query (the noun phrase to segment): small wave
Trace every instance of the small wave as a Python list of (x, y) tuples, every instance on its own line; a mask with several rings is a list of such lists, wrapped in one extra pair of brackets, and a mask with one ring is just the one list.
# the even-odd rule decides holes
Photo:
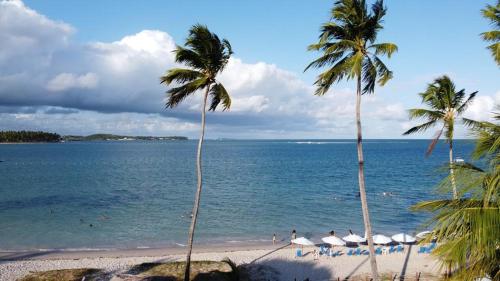
[(175, 243), (175, 245), (183, 247), (186, 247), (187, 245), (179, 243)]
[(288, 143), (301, 144), (352, 144), (356, 142), (326, 142), (310, 141), (301, 141), (299, 142), (290, 142)]

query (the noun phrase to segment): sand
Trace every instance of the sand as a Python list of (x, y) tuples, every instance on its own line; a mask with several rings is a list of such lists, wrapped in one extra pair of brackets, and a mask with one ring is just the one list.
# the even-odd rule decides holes
[[(276, 246), (264, 245), (226, 246), (213, 247), (197, 247), (193, 255), (193, 260), (212, 260), (219, 261), (227, 257), (239, 264), (249, 264), (267, 275), (268, 280), (303, 280), (307, 278), (311, 280), (336, 280), (370, 273), (370, 265), (368, 256), (346, 256), (347, 249), (342, 247), (335, 248), (343, 251), (344, 255), (337, 257), (320, 256), (319, 260), (315, 260), (312, 251), (315, 247), (304, 247), (305, 256), (296, 259), (294, 250), (291, 246), (281, 245)], [(113, 274), (120, 274), (126, 271), (130, 266), (146, 262), (157, 262), (180, 261), (185, 259), (184, 248), (169, 248), (165, 249), (146, 249), (103, 251), (83, 251), (65, 252), (52, 251), (44, 252), (0, 253), (0, 280), (15, 280), (34, 271), (75, 268), (101, 268)], [(397, 281), (401, 275), (413, 278), (419, 271), (423, 277), (419, 280), (435, 280), (430, 276), (438, 276), (440, 272), (436, 260), (428, 254), (417, 254), (418, 246), (405, 246), (405, 253), (396, 253), (377, 256), (379, 272), (398, 276)], [(118, 277), (111, 280), (120, 280)]]

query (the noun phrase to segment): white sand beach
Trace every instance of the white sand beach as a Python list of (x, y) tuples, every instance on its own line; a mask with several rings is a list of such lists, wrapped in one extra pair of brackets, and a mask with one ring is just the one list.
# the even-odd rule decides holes
[[(335, 248), (344, 252), (343, 256), (333, 257), (320, 256), (318, 260), (314, 260), (313, 247), (304, 248), (305, 255), (300, 258), (295, 257), (295, 251), (289, 246), (261, 246), (253, 245), (248, 246), (196, 248), (192, 260), (212, 260), (219, 261), (227, 257), (239, 264), (249, 264), (259, 269), (266, 274), (266, 280), (303, 280), (307, 278), (311, 280), (335, 280), (362, 276), (370, 273), (370, 267), (367, 255), (357, 256), (346, 256), (346, 248), (342, 247)], [(0, 253), (0, 281), (15, 280), (35, 271), (76, 268), (97, 268), (104, 269), (115, 276), (110, 280), (125, 280), (122, 275), (130, 266), (146, 262), (158, 262), (181, 261), (185, 259), (182, 248), (174, 248), (170, 249), (147, 249), (112, 251), (53, 252), (41, 253), (34, 252), (26, 253)], [(403, 275), (412, 281), (419, 272), (421, 280), (435, 280), (440, 273), (439, 267), (435, 259), (428, 254), (417, 254), (418, 246), (405, 246), (405, 253), (395, 253), (377, 256), (378, 269), (380, 273), (390, 274), (398, 279)]]

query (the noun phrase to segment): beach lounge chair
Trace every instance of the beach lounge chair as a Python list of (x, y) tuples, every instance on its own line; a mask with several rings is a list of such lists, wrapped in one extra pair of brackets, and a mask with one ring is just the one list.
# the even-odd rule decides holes
[(398, 253), (403, 253), (404, 251), (404, 247), (402, 245), (398, 245), (397, 250)]
[(423, 246), (421, 246), (418, 251), (418, 254), (426, 253), (427, 249), (427, 247)]
[(436, 245), (435, 243), (431, 243), (431, 245), (426, 249), (426, 253), (430, 254), (434, 249)]
[(389, 249), (389, 254), (394, 253), (396, 250), (392, 244)]
[(302, 250), (301, 249), (297, 249), (296, 252), (296, 257), (302, 257)]
[(382, 250), (380, 247), (376, 249), (375, 252), (376, 255), (381, 255), (382, 254)]
[(369, 251), (367, 250), (363, 250), (362, 253), (362, 255), (369, 255)]
[(354, 255), (358, 256), (361, 255), (361, 249), (359, 248), (357, 248), (354, 253)]
[(354, 251), (352, 250), (354, 249), (350, 249), (347, 253), (348, 256), (352, 256)]

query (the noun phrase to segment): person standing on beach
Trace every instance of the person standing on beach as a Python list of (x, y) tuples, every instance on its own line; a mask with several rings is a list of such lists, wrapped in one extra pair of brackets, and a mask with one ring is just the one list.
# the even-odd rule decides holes
[(273, 237), (272, 240), (274, 246), (276, 243), (276, 234), (273, 234)]
[(294, 228), (292, 231), (291, 238), (292, 240), (296, 239), (296, 231)]

